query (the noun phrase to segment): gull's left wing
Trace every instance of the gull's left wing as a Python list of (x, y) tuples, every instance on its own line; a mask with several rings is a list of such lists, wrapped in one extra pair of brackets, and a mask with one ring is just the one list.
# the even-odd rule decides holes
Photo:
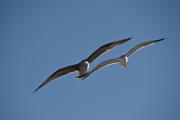
[(104, 45), (99, 48), (89, 56), (86, 60), (90, 63), (94, 61), (97, 57), (106, 52), (109, 50), (110, 50), (117, 46), (126, 42), (131, 39), (133, 38), (126, 38), (126, 39), (115, 41)]

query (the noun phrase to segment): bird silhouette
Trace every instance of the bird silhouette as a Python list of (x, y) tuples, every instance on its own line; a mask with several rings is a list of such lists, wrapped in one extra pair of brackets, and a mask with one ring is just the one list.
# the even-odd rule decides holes
[(41, 88), (50, 82), (58, 78), (59, 77), (75, 71), (78, 71), (79, 74), (80, 75), (76, 77), (79, 78), (80, 78), (84, 76), (88, 73), (89, 68), (89, 64), (93, 62), (97, 57), (110, 50), (114, 48), (119, 45), (124, 43), (131, 39), (132, 38), (125, 38), (127, 39), (118, 40), (104, 45), (100, 47), (87, 58), (83, 60), (77, 64), (72, 65), (65, 67), (62, 68), (58, 70), (51, 75), (41, 84), (36, 88), (34, 92), (38, 91)]

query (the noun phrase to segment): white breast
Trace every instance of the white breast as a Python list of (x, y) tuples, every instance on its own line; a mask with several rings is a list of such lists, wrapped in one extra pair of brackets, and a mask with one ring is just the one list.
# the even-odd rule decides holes
[(128, 63), (128, 57), (126, 55), (125, 57), (121, 57), (120, 60), (120, 65), (123, 67), (127, 67)]

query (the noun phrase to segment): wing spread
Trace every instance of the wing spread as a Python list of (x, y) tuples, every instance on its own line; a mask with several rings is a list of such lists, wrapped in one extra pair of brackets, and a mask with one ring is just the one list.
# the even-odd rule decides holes
[(59, 77), (67, 74), (71, 72), (73, 72), (77, 70), (76, 67), (77, 69), (77, 65), (70, 65), (72, 66), (65, 67), (60, 69), (55, 72), (44, 81), (34, 92), (35, 92), (41, 88), (42, 87), (49, 83), (50, 81), (54, 80)]
[(119, 58), (114, 58), (116, 59), (110, 59), (102, 62), (95, 67), (84, 76), (82, 80), (84, 79), (94, 72), (95, 72), (109, 65), (110, 65), (114, 64), (119, 63)]
[(154, 40), (141, 43), (136, 46), (128, 51), (126, 55), (128, 57), (139, 50), (145, 47), (153, 44), (161, 41), (165, 39), (166, 38), (161, 38), (163, 39)]
[(113, 48), (116, 47), (116, 46), (126, 42), (132, 38), (126, 38), (126, 39), (115, 41), (111, 43), (106, 44), (102, 46), (99, 48), (89, 56), (86, 60), (90, 63), (93, 61), (99, 56), (104, 53)]

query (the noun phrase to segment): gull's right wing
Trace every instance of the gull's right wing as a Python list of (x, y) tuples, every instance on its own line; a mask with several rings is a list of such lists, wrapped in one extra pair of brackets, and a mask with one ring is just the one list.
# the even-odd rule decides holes
[(153, 44), (161, 41), (165, 39), (166, 38), (161, 38), (163, 39), (159, 39), (145, 42), (139, 44), (133, 48), (129, 50), (126, 54), (127, 58), (128, 57), (134, 53), (145, 47), (149, 46)]
[(73, 65), (65, 67), (60, 69), (55, 72), (50, 76), (36, 89), (35, 89), (34, 93), (35, 92), (41, 88), (42, 87), (49, 83), (50, 81), (54, 80), (59, 77), (67, 74), (71, 72), (73, 72), (77, 70), (77, 66), (79, 65), (75, 64), (77, 65)]

